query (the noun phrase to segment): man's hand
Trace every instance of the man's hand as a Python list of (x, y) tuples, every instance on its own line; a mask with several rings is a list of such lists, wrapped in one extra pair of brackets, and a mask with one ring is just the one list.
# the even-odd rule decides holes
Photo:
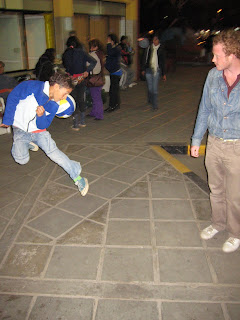
[(191, 156), (193, 157), (197, 157), (195, 158), (199, 157), (199, 146), (192, 146), (191, 149)]
[(167, 77), (166, 79), (166, 75), (163, 75), (162, 80), (165, 81), (166, 81)]
[(37, 116), (39, 117), (43, 116), (43, 115), (45, 111), (44, 107), (42, 106), (38, 106), (36, 112)]
[(8, 125), (6, 125), (2, 123), (1, 125), (0, 123), (0, 127), (7, 128), (10, 126)]

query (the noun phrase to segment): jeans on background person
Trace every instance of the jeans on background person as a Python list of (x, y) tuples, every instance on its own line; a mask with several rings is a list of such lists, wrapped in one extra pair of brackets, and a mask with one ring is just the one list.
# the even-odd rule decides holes
[(158, 89), (160, 77), (160, 70), (157, 70), (156, 74), (154, 74), (153, 70), (149, 68), (147, 68), (146, 71), (146, 78), (148, 93), (148, 100), (149, 102), (152, 106), (153, 110), (159, 109), (158, 108)]
[(102, 85), (101, 87), (89, 87), (92, 99), (92, 109), (90, 113), (88, 114), (91, 116), (96, 118), (94, 119), (103, 119), (103, 103), (101, 94), (102, 89)]
[(45, 153), (52, 161), (56, 163), (64, 169), (74, 181), (81, 173), (81, 167), (80, 163), (70, 159), (61, 151), (57, 148), (55, 141), (51, 137), (50, 133), (47, 131), (37, 132), (39, 133), (26, 132), (18, 128), (13, 127), (13, 137), (12, 156), (16, 162), (22, 165), (26, 164), (30, 160), (29, 151), (29, 143), (32, 142), (36, 143)]

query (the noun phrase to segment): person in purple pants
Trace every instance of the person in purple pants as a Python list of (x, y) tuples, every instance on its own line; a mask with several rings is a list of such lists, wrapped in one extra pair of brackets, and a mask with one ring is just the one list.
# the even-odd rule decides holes
[[(104, 69), (104, 55), (100, 41), (97, 39), (93, 39), (89, 41), (89, 43), (90, 55), (97, 61), (96, 65), (91, 73), (91, 74), (95, 75), (99, 74), (103, 79), (104, 77), (103, 71)], [(94, 87), (89, 87), (92, 100), (92, 109), (88, 116), (93, 117), (94, 117), (94, 120), (102, 120), (103, 118), (103, 103), (101, 94), (102, 88), (102, 86), (92, 86)]]

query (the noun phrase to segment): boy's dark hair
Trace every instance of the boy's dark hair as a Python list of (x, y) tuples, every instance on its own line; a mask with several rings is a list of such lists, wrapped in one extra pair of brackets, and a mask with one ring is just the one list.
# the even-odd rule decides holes
[(75, 87), (74, 83), (71, 76), (67, 74), (63, 74), (58, 72), (55, 72), (53, 76), (50, 77), (49, 82), (50, 86), (52, 86), (56, 84), (57, 84), (61, 87), (60, 88), (74, 89)]
[(117, 35), (113, 33), (109, 34), (108, 37), (115, 43), (113, 44), (117, 44), (119, 42), (118, 39)]

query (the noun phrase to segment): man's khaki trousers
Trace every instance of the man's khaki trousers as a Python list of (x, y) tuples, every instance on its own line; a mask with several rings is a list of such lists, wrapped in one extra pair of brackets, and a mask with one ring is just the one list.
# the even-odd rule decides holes
[(210, 191), (210, 198), (212, 210), (212, 227), (220, 231), (226, 229), (228, 232), (230, 237), (240, 238), (240, 140), (232, 141), (225, 141), (209, 135), (208, 139), (205, 163), (208, 174), (208, 180)]

